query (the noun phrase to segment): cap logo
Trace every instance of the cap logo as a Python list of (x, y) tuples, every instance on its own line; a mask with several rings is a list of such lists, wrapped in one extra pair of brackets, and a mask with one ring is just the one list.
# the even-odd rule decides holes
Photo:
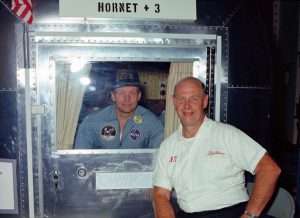
[(117, 75), (117, 80), (124, 81), (131, 81), (135, 79), (133, 74), (126, 71), (120, 71)]
[(100, 134), (101, 138), (103, 138), (105, 140), (109, 141), (115, 138), (116, 134), (116, 129), (112, 126), (106, 126), (102, 128)]

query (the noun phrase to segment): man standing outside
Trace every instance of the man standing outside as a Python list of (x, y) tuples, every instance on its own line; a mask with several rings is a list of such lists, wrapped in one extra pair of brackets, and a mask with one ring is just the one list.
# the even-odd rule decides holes
[(140, 85), (137, 72), (131, 71), (127, 70), (119, 70), (116, 75), (116, 80), (111, 93), (112, 100), (114, 104), (109, 106), (98, 112), (87, 116), (82, 123), (79, 128), (75, 143), (75, 149), (86, 149), (88, 148), (99, 149), (107, 148), (109, 149), (118, 148), (152, 148), (160, 146), (163, 136), (163, 128), (162, 124), (156, 116), (146, 108), (137, 105), (141, 98), (141, 94)]
[[(182, 126), (162, 143), (159, 151), (153, 179), (154, 193), (154, 207), (156, 218), (224, 218), (250, 218), (259, 217), (273, 193), (276, 182), (281, 170), (267, 153), (265, 149), (245, 134), (232, 126), (213, 121), (206, 117), (204, 111), (208, 103), (208, 97), (204, 91), (204, 86), (199, 79), (188, 77), (178, 82), (174, 90), (173, 102)], [(246, 191), (244, 174), (245, 170), (255, 175), (255, 182), (253, 191), (249, 199)], [(171, 193), (174, 188), (180, 209), (175, 217), (175, 211), (170, 202)]]

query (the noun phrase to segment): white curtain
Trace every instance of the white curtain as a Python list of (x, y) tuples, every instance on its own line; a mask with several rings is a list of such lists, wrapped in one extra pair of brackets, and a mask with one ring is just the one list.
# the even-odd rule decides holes
[(59, 62), (56, 65), (56, 129), (56, 141), (57, 149), (72, 149), (73, 144), (77, 125), (81, 108), (84, 92), (86, 87), (80, 83), (80, 78), (84, 76), (88, 76), (91, 68), (91, 64), (85, 65), (80, 71), (72, 73), (70, 69), (71, 64), (67, 63)]
[(166, 137), (172, 134), (178, 127), (180, 123), (179, 119), (176, 113), (172, 100), (173, 93), (175, 84), (182, 79), (186, 77), (194, 75), (193, 74), (193, 64), (192, 62), (190, 63), (171, 63), (169, 73), (167, 84), (166, 104), (165, 121), (165, 126), (164, 133), (165, 137)]

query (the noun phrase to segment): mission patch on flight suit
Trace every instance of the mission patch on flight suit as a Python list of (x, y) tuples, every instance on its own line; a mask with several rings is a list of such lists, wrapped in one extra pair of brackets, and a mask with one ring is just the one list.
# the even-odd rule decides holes
[(116, 135), (116, 129), (112, 126), (108, 125), (108, 126), (103, 127), (100, 133), (100, 137), (104, 139), (104, 140), (108, 140), (109, 141), (114, 139)]
[(143, 123), (143, 119), (141, 115), (135, 115), (133, 118), (133, 120), (136, 124), (140, 124)]
[(136, 140), (141, 136), (141, 134), (139, 130), (134, 128), (132, 130), (131, 128), (130, 135), (131, 139)]

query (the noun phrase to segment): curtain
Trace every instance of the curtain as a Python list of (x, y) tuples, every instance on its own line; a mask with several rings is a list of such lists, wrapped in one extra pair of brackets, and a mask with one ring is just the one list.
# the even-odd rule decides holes
[(85, 65), (80, 71), (72, 73), (70, 69), (71, 65), (70, 63), (57, 62), (56, 65), (56, 123), (56, 141), (57, 149), (72, 149), (76, 130), (77, 125), (81, 108), (83, 97), (85, 89), (85, 85), (80, 84), (80, 78), (83, 76), (88, 76), (91, 68), (91, 64)]
[(177, 115), (174, 107), (172, 98), (175, 85), (175, 84), (183, 78), (194, 75), (193, 74), (193, 64), (192, 62), (190, 63), (171, 63), (169, 73), (167, 84), (166, 104), (165, 119), (165, 125), (164, 134), (165, 138), (172, 134), (178, 127), (180, 123), (179, 119)]

